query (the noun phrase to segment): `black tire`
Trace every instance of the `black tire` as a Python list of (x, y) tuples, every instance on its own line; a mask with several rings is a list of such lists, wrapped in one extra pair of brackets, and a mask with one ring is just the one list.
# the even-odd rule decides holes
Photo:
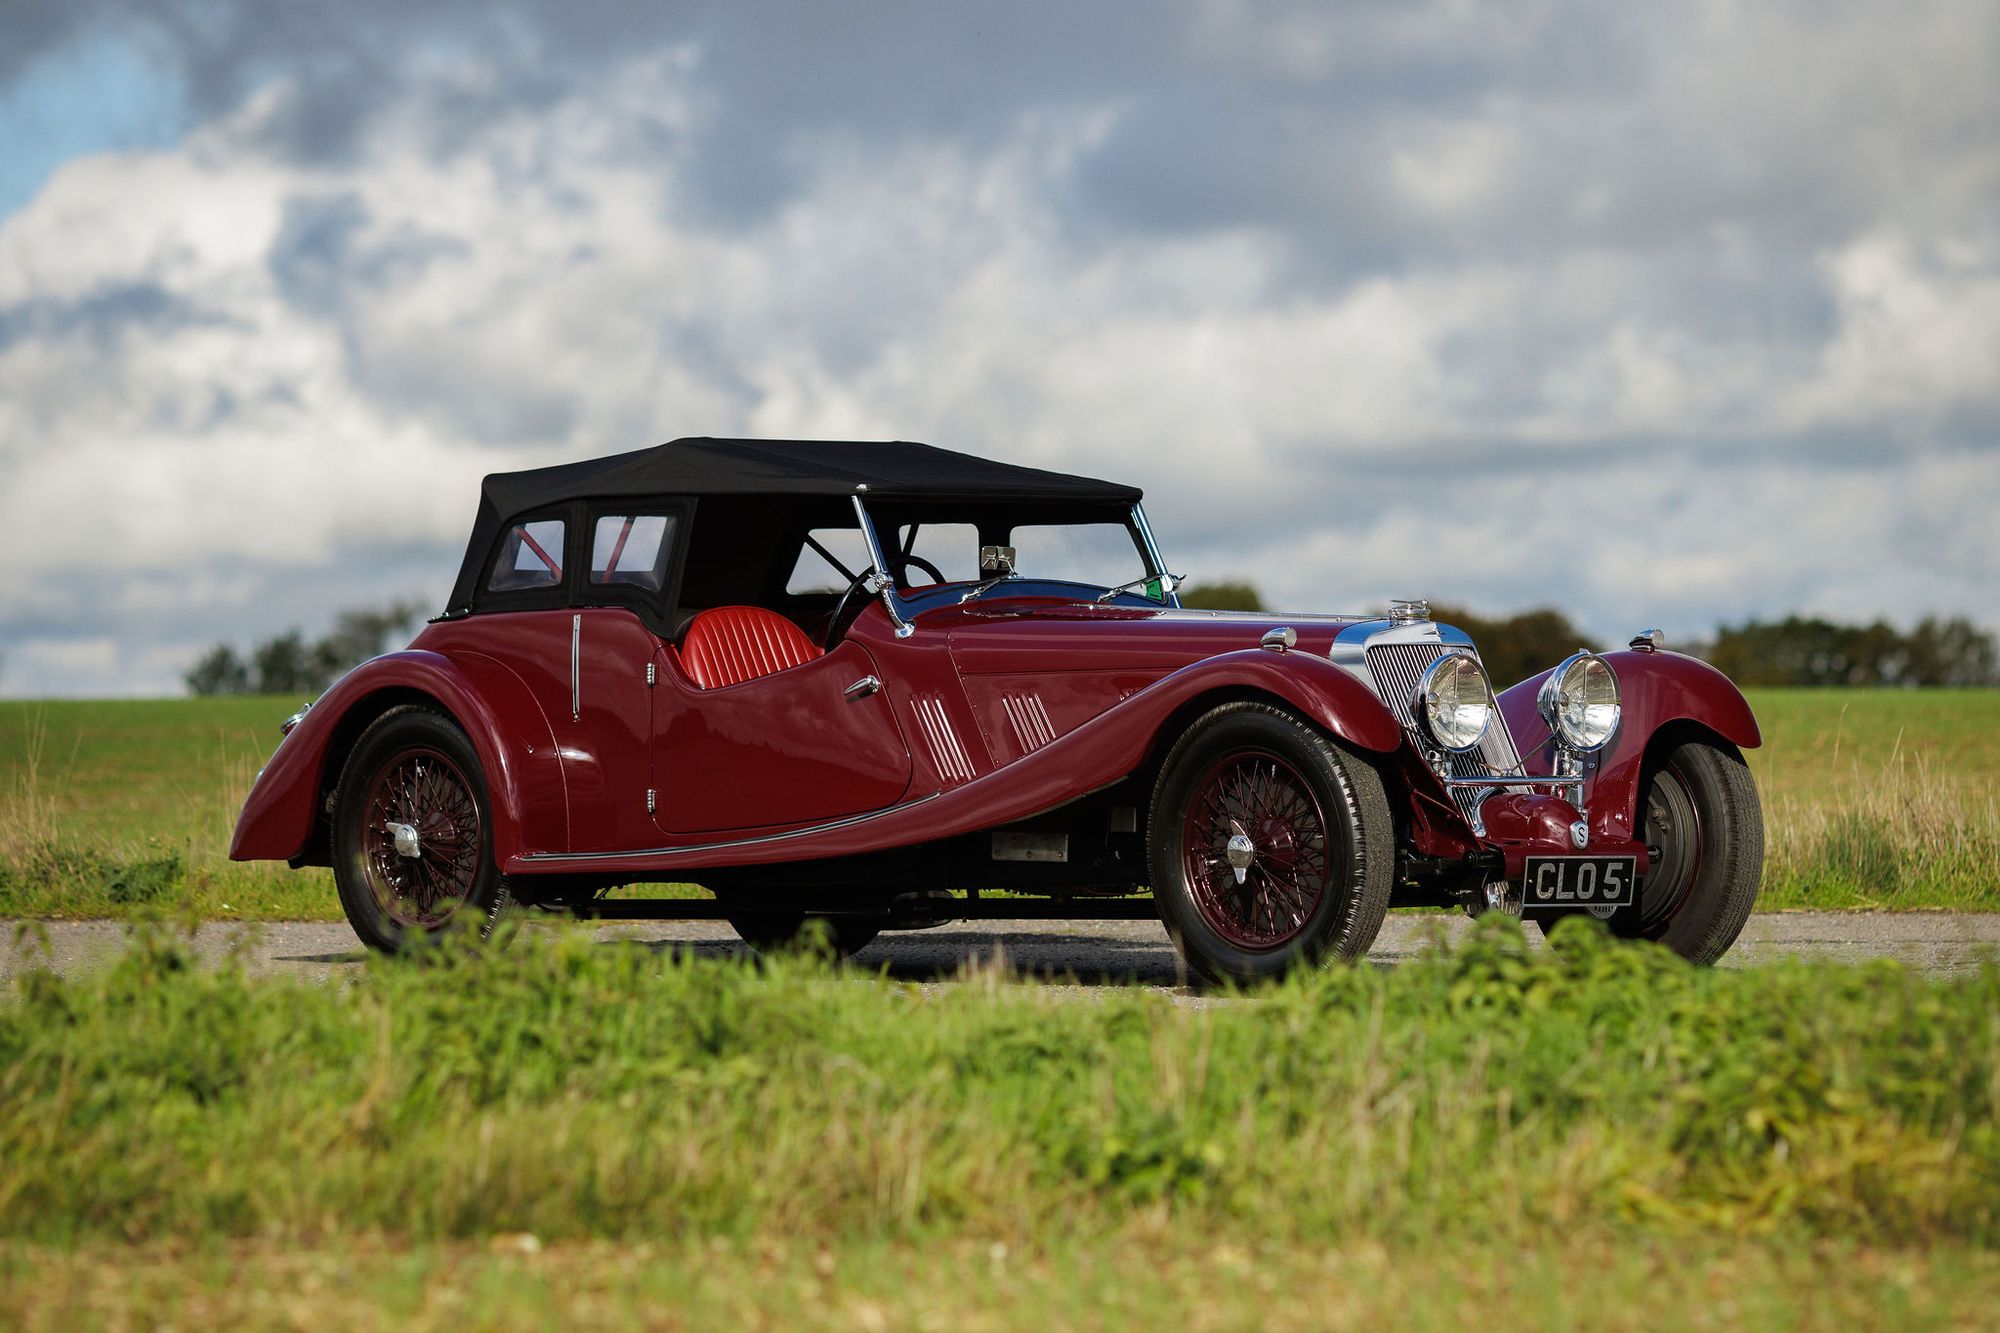
[[(1736, 750), (1696, 741), (1676, 745), (1649, 771), (1640, 797), (1641, 835), (1653, 864), (1640, 882), (1638, 907), (1618, 911), (1607, 924), (1616, 936), (1657, 941), (1695, 964), (1712, 964), (1726, 953), (1742, 930), (1759, 893), (1764, 859), (1764, 835), (1760, 801), (1747, 765)], [(1553, 931), (1557, 918), (1537, 918), (1545, 934)]]
[[(1393, 879), (1394, 829), (1382, 779), (1373, 766), (1322, 732), (1279, 708), (1246, 702), (1219, 706), (1196, 721), (1169, 752), (1153, 792), (1149, 840), (1149, 875), (1163, 923), (1191, 970), (1212, 981), (1262, 982), (1303, 966), (1363, 958), (1383, 924)], [(1236, 830), (1254, 846), (1240, 885), (1225, 848)]]
[(741, 939), (762, 953), (773, 953), (798, 947), (802, 944), (801, 936), (809, 920), (824, 922), (836, 958), (845, 958), (865, 947), (880, 934), (879, 928), (865, 921), (838, 917), (811, 917), (801, 912), (754, 913), (748, 911), (727, 917), (728, 922)]
[[(355, 744), (339, 778), (332, 830), (333, 870), (343, 909), (355, 932), (368, 947), (387, 953), (400, 952), (417, 939), (470, 924), (488, 938), (513, 901), (493, 860), (490, 804), (483, 771), (468, 737), (450, 718), (426, 706), (406, 705), (390, 709), (372, 723)], [(399, 853), (387, 825), (392, 820), (417, 829), (416, 856)]]

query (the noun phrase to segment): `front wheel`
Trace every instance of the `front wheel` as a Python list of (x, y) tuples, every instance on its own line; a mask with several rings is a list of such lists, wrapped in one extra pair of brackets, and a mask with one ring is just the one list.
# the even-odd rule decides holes
[[(1638, 906), (1618, 911), (1607, 924), (1615, 935), (1659, 942), (1695, 964), (1712, 964), (1728, 951), (1746, 923), (1760, 889), (1764, 855), (1761, 804), (1747, 765), (1736, 751), (1701, 742), (1690, 742), (1674, 747), (1649, 774), (1640, 800), (1641, 836), (1648, 849), (1650, 868), (1639, 884)], [(1553, 931), (1555, 919), (1537, 919), (1545, 932)]]
[(1211, 980), (1253, 983), (1327, 960), (1349, 961), (1365, 956), (1385, 917), (1393, 875), (1393, 825), (1382, 779), (1365, 760), (1289, 713), (1258, 703), (1220, 706), (1197, 721), (1170, 751), (1153, 794), (1149, 846), (1150, 879), (1163, 922), (1192, 970)]
[(446, 716), (422, 706), (402, 706), (385, 712), (361, 735), (340, 776), (333, 823), (333, 869), (342, 906), (357, 936), (372, 949), (393, 953), (455, 924), (473, 924), (482, 937), (489, 935), (512, 900), (493, 861), (490, 807), (478, 756), (462, 730)]

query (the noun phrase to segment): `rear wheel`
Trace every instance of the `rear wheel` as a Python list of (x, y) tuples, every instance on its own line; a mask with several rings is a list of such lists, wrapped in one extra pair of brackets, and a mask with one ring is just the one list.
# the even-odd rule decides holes
[[(1710, 964), (1723, 956), (1739, 935), (1759, 893), (1764, 856), (1761, 804), (1747, 766), (1738, 752), (1702, 742), (1687, 742), (1672, 749), (1649, 775), (1640, 799), (1641, 838), (1648, 848), (1650, 867), (1639, 884), (1638, 906), (1617, 912), (1608, 924), (1615, 935), (1659, 942), (1693, 963)], [(1554, 929), (1555, 919), (1538, 919), (1545, 933)]]
[(385, 713), (364, 732), (351, 753), (340, 777), (333, 824), (333, 869), (342, 906), (357, 935), (369, 947), (386, 952), (399, 952), (415, 938), (436, 934), (453, 925), (472, 924), (483, 937), (490, 934), (512, 899), (493, 862), (490, 808), (478, 756), (462, 730), (447, 717), (422, 706), (402, 706)]
[(1262, 704), (1242, 703), (1220, 706), (1197, 721), (1169, 753), (1154, 791), (1149, 852), (1151, 879), (1163, 922), (1191, 968), (1209, 980), (1260, 981), (1328, 960), (1364, 957), (1384, 920), (1393, 876), (1393, 828), (1382, 780), (1366, 761), (1290, 714)]

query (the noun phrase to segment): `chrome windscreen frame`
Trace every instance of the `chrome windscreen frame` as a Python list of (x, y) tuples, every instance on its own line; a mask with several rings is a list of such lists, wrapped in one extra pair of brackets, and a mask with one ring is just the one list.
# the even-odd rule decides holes
[[(1169, 575), (1168, 567), (1160, 551), (1141, 502), (1136, 502), (1132, 505), (1130, 514), (1131, 526), (1139, 541), (1149, 576), (1163, 577)], [(1178, 609), (1181, 605), (1175, 588), (1167, 587), (1164, 600), (1168, 606)]]
[(903, 615), (887, 558), (871, 518), (866, 509), (861, 492), (867, 489), (863, 484), (852, 498), (853, 508), (872, 563), (869, 591), (879, 596), (893, 626), (896, 638), (908, 638), (914, 631), (914, 627)]

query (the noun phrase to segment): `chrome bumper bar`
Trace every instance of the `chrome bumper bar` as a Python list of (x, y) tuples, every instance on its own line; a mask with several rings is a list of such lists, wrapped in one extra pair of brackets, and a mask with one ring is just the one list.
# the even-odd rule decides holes
[(1568, 798), (1578, 809), (1582, 809), (1584, 777), (1580, 775), (1495, 775), (1475, 778), (1447, 777), (1442, 780), (1447, 788), (1534, 787), (1542, 786), (1566, 789)]

